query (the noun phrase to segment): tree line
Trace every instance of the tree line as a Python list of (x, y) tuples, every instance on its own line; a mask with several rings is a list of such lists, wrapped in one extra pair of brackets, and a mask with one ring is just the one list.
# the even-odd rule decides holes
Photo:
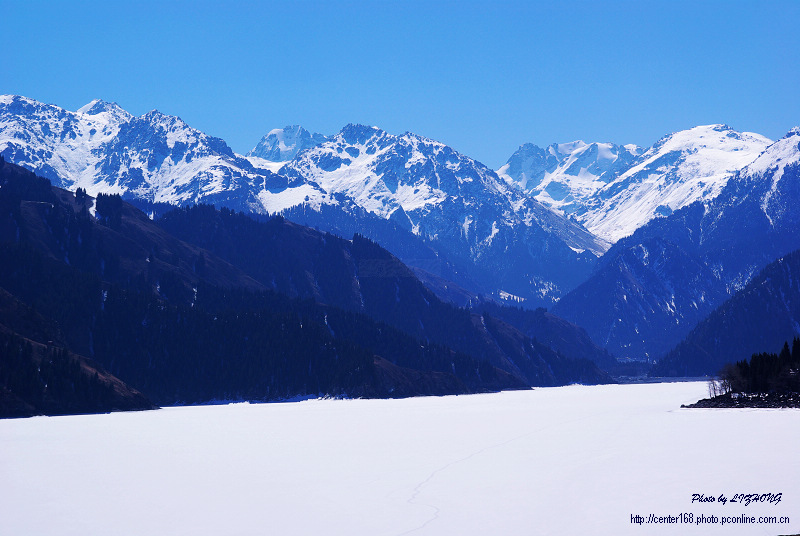
[(787, 340), (779, 353), (764, 353), (753, 354), (749, 360), (744, 360), (725, 365), (719, 375), (719, 379), (712, 382), (711, 389), (712, 396), (734, 393), (752, 394), (765, 393), (783, 394), (800, 393), (800, 338), (796, 337), (792, 340), (791, 348)]

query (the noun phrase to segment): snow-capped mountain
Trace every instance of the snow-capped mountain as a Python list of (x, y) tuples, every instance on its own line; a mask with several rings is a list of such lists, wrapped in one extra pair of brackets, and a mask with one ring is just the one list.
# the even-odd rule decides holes
[(274, 129), (267, 133), (247, 155), (249, 157), (255, 157), (274, 162), (286, 162), (292, 159), (301, 151), (327, 141), (327, 137), (318, 133), (311, 133), (299, 125), (293, 125), (278, 129)]
[(270, 171), (254, 167), (247, 159), (233, 153), (223, 140), (209, 136), (189, 126), (179, 118), (152, 111), (140, 117), (134, 117), (115, 104), (96, 100), (73, 112), (18, 96), (1, 96), (0, 101), (0, 153), (8, 160), (19, 164), (51, 180), (55, 185), (73, 190), (82, 186), (91, 196), (101, 192), (119, 194), (148, 201), (179, 205), (188, 203), (205, 202), (231, 205), (238, 209), (260, 209), (255, 192), (271, 184), (277, 179)]
[[(609, 244), (560, 212), (613, 242), (650, 222), (644, 235), (664, 238), (702, 258), (731, 289), (741, 287), (758, 267), (789, 251), (795, 193), (791, 188), (794, 131), (765, 151), (770, 140), (756, 134), (738, 133), (722, 125), (699, 127), (667, 136), (645, 152), (634, 146), (576, 142), (539, 149), (526, 145), (501, 169), (502, 175), (440, 143), (414, 134), (392, 135), (377, 128), (351, 124), (327, 139), (296, 126), (269, 132), (248, 157), (235, 154), (223, 141), (192, 128), (180, 119), (154, 111), (135, 118), (115, 104), (95, 100), (74, 113), (19, 96), (1, 96), (0, 101), (0, 152), (7, 160), (24, 166), (71, 190), (81, 186), (91, 193), (121, 193), (125, 198), (180, 205), (204, 202), (257, 213), (316, 214), (313, 224), (330, 231), (353, 227), (381, 243), (384, 238), (408, 252), (429, 249), (458, 281), (473, 292), (490, 293), (530, 305), (551, 305), (561, 296), (585, 280), (596, 258), (606, 250)], [(752, 250), (764, 252), (756, 261), (745, 255), (714, 256), (714, 244), (725, 244), (735, 227), (760, 225), (783, 230), (780, 248), (759, 244)], [(413, 263), (416, 253), (397, 254), (417, 269), (429, 270), (431, 255), (425, 252), (425, 265)], [(678, 210), (699, 199), (706, 208)], [(764, 216), (741, 220), (744, 208)], [(690, 238), (674, 237), (696, 227), (697, 233)], [(523, 192), (518, 183), (532, 191), (537, 198)], [(738, 187), (727, 188), (735, 174)], [(734, 210), (722, 210), (729, 205), (746, 207)]]
[(114, 103), (95, 100), (75, 112), (70, 112), (56, 106), (44, 104), (21, 96), (2, 95), (0, 99), (0, 152), (8, 161), (17, 162), (60, 185), (67, 181), (72, 184), (83, 186), (93, 184), (96, 167), (105, 156), (102, 147), (112, 141), (119, 133), (121, 127), (133, 117)]
[(328, 141), (303, 152), (281, 169), (281, 175), (287, 178), (289, 190), (317, 185), (331, 200), (343, 196), (376, 216), (390, 220), (452, 253), (469, 258), (491, 271), (495, 283), (494, 292), (523, 297), (551, 300), (578, 282), (592, 260), (608, 246), (581, 227), (556, 214), (519, 190), (501, 180), (492, 170), (440, 143), (411, 133), (395, 136), (375, 127), (350, 124)]
[(701, 252), (730, 288), (732, 292), (741, 288), (768, 263), (800, 247), (800, 236), (797, 231), (800, 227), (800, 128), (795, 127), (782, 138), (771, 145), (754, 161), (733, 178), (719, 196), (707, 204), (700, 226), (699, 244)]
[(124, 123), (115, 139), (102, 149), (106, 156), (96, 171), (104, 184), (138, 198), (150, 201), (181, 205), (200, 201), (219, 204), (232, 203), (239, 207), (258, 207), (254, 191), (262, 187), (271, 174), (267, 171), (254, 168), (248, 160), (234, 153), (223, 140), (209, 136), (190, 127), (179, 118), (153, 111)]
[(751, 163), (772, 141), (760, 135), (746, 132), (740, 133), (725, 125), (711, 125), (698, 127), (668, 135), (644, 152), (634, 146), (617, 146), (610, 144), (585, 144), (581, 142), (551, 146), (545, 151), (532, 146), (523, 146), (499, 172), (527, 189), (540, 201), (566, 214), (572, 214), (592, 232), (611, 243), (629, 235), (653, 218), (667, 215), (695, 201), (706, 202), (716, 197), (734, 173)]
[[(800, 129), (796, 128), (768, 147), (751, 163), (733, 175), (715, 198), (705, 202), (697, 201), (665, 217), (652, 220), (629, 236), (616, 242), (600, 262), (600, 267), (590, 279), (564, 298), (553, 311), (584, 327), (598, 344), (609, 345), (610, 351), (636, 358), (658, 358), (687, 335), (697, 321), (743, 287), (765, 266), (776, 259), (800, 248), (800, 140)], [(654, 241), (662, 242), (669, 256), (652, 254)], [(635, 253), (650, 251), (649, 260)]]
[(795, 212), (792, 205), (796, 204), (798, 189), (798, 167), (800, 163), (800, 127), (794, 127), (782, 138), (770, 146), (742, 171), (739, 181), (735, 182), (730, 194), (731, 202), (743, 203), (748, 200), (757, 203), (772, 228), (778, 229), (783, 228), (787, 231), (796, 230)]
[(288, 178), (290, 186), (304, 182), (313, 182), (331, 195), (344, 194), (374, 214), (403, 223), (415, 232), (433, 238), (454, 233), (468, 242), (476, 255), (480, 255), (481, 247), (490, 245), (503, 227), (539, 225), (558, 236), (573, 249), (587, 250), (600, 255), (606, 246), (578, 226), (571, 224), (499, 179), (489, 168), (441, 143), (410, 133), (394, 136), (376, 127), (349, 124), (329, 141), (299, 155), (281, 171)]
[(542, 203), (555, 209), (566, 215), (584, 212), (586, 206), (601, 189), (631, 167), (636, 158), (643, 151), (640, 147), (633, 145), (621, 146), (609, 143), (585, 143), (581, 140), (569, 143), (553, 144), (544, 149), (529, 143), (522, 145), (496, 173), (506, 180), (515, 182)]
[[(69, 189), (84, 187), (89, 194), (114, 193), (145, 202), (183, 205), (203, 202), (258, 213), (286, 213), (290, 210), (323, 213), (339, 221), (357, 218), (359, 223), (386, 222), (398, 230), (389, 232), (394, 243), (411, 244), (408, 250), (420, 250), (414, 239), (434, 245), (439, 258), (470, 279), (477, 272), (475, 291), (548, 305), (587, 276), (593, 261), (608, 245), (499, 178), (492, 170), (440, 143), (409, 133), (396, 137), (371, 126), (349, 125), (323, 144), (307, 147), (319, 139), (299, 128), (268, 133), (261, 147), (266, 151), (272, 143), (273, 153), (254, 150), (250, 158), (235, 154), (223, 141), (193, 129), (180, 119), (154, 111), (135, 118), (115, 105), (94, 101), (76, 113), (21, 97), (5, 96), (0, 102), (0, 155), (51, 179), (56, 185)], [(288, 164), (275, 163), (262, 157), (285, 158), (294, 150), (300, 150)], [(359, 231), (381, 242), (382, 232)], [(320, 222), (323, 228), (336, 232), (337, 223)]]
[(800, 247), (800, 235), (796, 232), (800, 225), (800, 128), (795, 127), (782, 138), (769, 146), (752, 162), (732, 177), (716, 198), (704, 203), (694, 203), (668, 217), (654, 220), (617, 244), (626, 247), (650, 237), (662, 237), (703, 258), (732, 293), (741, 288), (760, 270), (770, 262)]

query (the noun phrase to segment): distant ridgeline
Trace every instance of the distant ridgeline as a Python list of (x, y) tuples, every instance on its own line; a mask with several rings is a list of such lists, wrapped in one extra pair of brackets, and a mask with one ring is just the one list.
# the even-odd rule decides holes
[[(168, 289), (161, 235), (128, 212), (131, 203), (149, 216), (151, 223), (179, 240), (194, 279), (202, 272), (217, 279), (211, 285), (246, 283), (251, 290), (271, 290), (369, 316), (426, 343), (437, 344), (487, 362), (526, 382), (543, 385), (597, 376), (595, 371), (556, 358), (541, 343), (563, 356), (590, 359), (594, 364), (624, 376), (637, 376), (653, 363), (652, 376), (715, 375), (725, 363), (740, 360), (796, 336), (800, 313), (800, 173), (800, 128), (794, 128), (778, 141), (720, 124), (699, 126), (664, 136), (651, 147), (577, 141), (540, 147), (524, 143), (497, 172), (441, 143), (413, 133), (394, 135), (375, 127), (350, 124), (332, 136), (313, 134), (296, 125), (270, 131), (247, 156), (237, 154), (221, 139), (206, 135), (178, 118), (154, 110), (137, 118), (113, 103), (95, 100), (75, 112), (20, 96), (0, 95), (0, 155), (73, 192), (79, 186), (97, 198), (86, 220), (98, 236), (121, 230), (121, 235), (90, 247), (77, 243), (46, 254), (75, 266), (84, 261), (105, 283), (117, 275), (151, 276), (163, 295)], [(102, 250), (132, 246), (125, 230), (136, 226), (157, 243), (138, 242), (146, 254), (96, 256)], [(55, 207), (44, 227), (29, 219), (50, 200), (26, 198), (22, 211), (35, 230), (45, 230), (61, 211)], [(230, 211), (171, 212), (176, 205), (189, 209), (200, 203)], [(379, 255), (371, 241), (392, 252), (393, 258), (353, 257), (357, 254)], [(534, 311), (518, 312), (483, 303), (485, 298)], [(377, 271), (410, 277), (377, 278), (368, 274), (381, 264), (391, 269)], [(261, 226), (232, 215), (231, 210), (254, 214)], [(76, 214), (89, 206), (82, 191), (74, 204)], [(212, 270), (222, 259), (240, 271)], [(439, 301), (470, 307), (470, 311), (445, 309)], [(264, 239), (290, 249), (264, 248)], [(66, 227), (48, 227), (55, 237)], [(436, 294), (432, 302), (420, 281)], [(100, 192), (115, 192), (123, 197), (103, 197)], [(212, 234), (195, 233), (196, 223)], [(268, 222), (277, 213), (287, 220)]]

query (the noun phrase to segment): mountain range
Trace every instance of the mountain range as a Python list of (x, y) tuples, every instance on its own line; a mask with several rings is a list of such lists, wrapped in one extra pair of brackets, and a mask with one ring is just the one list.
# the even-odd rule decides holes
[(533, 305), (549, 304), (588, 275), (591, 265), (608, 244), (501, 180), (492, 170), (440, 143), (408, 133), (398, 137), (375, 128), (348, 124), (339, 134), (301, 152), (274, 174), (263, 156), (285, 158), (301, 145), (322, 138), (290, 128), (268, 134), (247, 158), (233, 153), (222, 140), (202, 134), (177, 118), (154, 111), (134, 118), (113, 104), (95, 100), (75, 113), (17, 96), (0, 97), (0, 153), (10, 161), (23, 165), (66, 189), (85, 188), (90, 196), (103, 191), (146, 202), (182, 205), (204, 202), (254, 213), (277, 214), (300, 206), (318, 212), (326, 210), (348, 215), (364, 212), (409, 233), (405, 242), (426, 241), (443, 261), (463, 271), (467, 265), (476, 265), (472, 279), (475, 292), (531, 299)]
[[(422, 282), (435, 299), (470, 307), (490, 332), (488, 317), (501, 322), (522, 336), (576, 351), (609, 369), (616, 366), (604, 356), (653, 362), (671, 351), (700, 322), (749, 283), (766, 265), (798, 248), (796, 207), (799, 129), (774, 142), (756, 133), (739, 132), (726, 125), (699, 126), (667, 135), (651, 147), (578, 141), (541, 147), (524, 143), (497, 172), (441, 143), (409, 132), (397, 136), (371, 126), (349, 124), (333, 136), (311, 133), (297, 125), (269, 131), (246, 156), (235, 154), (224, 141), (198, 132), (178, 118), (153, 111), (136, 118), (111, 102), (93, 101), (74, 113), (17, 95), (0, 97), (0, 155), (71, 191), (81, 187), (90, 198), (115, 192), (166, 225), (178, 217), (157, 218), (175, 206), (191, 208), (201, 202), (246, 213), (258, 220), (277, 215), (330, 235), (298, 257), (310, 261), (310, 251), (343, 237), (354, 237), (352, 244), (377, 243), (391, 251), (407, 275), (400, 280)], [(183, 225), (170, 229), (181, 242), (210, 251), (229, 264), (248, 263), (266, 273), (245, 275), (265, 288), (298, 298), (310, 298), (358, 314), (366, 314), (424, 340), (468, 350), (443, 335), (427, 333), (433, 317), (395, 314), (384, 304), (371, 309), (352, 292), (353, 282), (343, 283), (348, 292), (322, 283), (326, 276), (276, 278), (281, 261), (304, 271), (287, 242), (277, 245), (283, 256), (247, 260), (247, 245), (234, 255)], [(527, 382), (528, 377), (494, 357), (493, 365)], [(552, 332), (561, 324), (585, 328), (584, 336), (570, 328), (563, 337)], [(521, 307), (520, 313), (503, 307), (491, 313), (500, 302)], [(587, 335), (592, 346), (568, 344)], [(548, 335), (525, 330), (547, 324)], [(358, 271), (358, 260), (336, 263)], [(235, 242), (245, 240), (229, 230), (224, 235)], [(218, 219), (215, 229), (230, 229)]]
[(247, 155), (249, 157), (254, 157), (268, 162), (281, 164), (292, 160), (299, 152), (327, 141), (328, 137), (318, 133), (311, 133), (299, 125), (293, 125), (280, 129), (274, 129), (267, 133)]
[(772, 141), (758, 134), (737, 132), (726, 125), (710, 125), (697, 127), (665, 136), (652, 147), (646, 150), (634, 145), (621, 146), (609, 143), (585, 143), (580, 141), (566, 144), (554, 144), (545, 149), (529, 144), (522, 145), (498, 172), (503, 177), (518, 184), (544, 204), (573, 217), (593, 233), (611, 243), (631, 234), (651, 219), (667, 215), (695, 201), (707, 202), (716, 197), (734, 173), (751, 163)]

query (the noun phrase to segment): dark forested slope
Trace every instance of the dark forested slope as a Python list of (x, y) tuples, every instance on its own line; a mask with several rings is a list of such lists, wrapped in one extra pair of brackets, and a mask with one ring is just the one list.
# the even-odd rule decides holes
[[(235, 228), (208, 248), (182, 240), (115, 196), (100, 196), (95, 200), (80, 189), (74, 194), (52, 187), (49, 182), (11, 164), (0, 161), (0, 287), (17, 304), (30, 310), (27, 329), (37, 332), (41, 349), (26, 350), (20, 326), (5, 325), (9, 347), (20, 348), (38, 360), (53, 348), (84, 370), (87, 356), (97, 363), (98, 377), (114, 374), (159, 404), (192, 403), (223, 399), (276, 399), (309, 394), (380, 397), (473, 392), (565, 383), (608, 381), (608, 377), (589, 362), (575, 362), (505, 326), (489, 329), (497, 323), (441, 302), (416, 279), (408, 268), (370, 241), (357, 236), (351, 242), (277, 219), (261, 224), (238, 214), (197, 207), (203, 218)], [(237, 234), (236, 226), (257, 232), (248, 242)], [(80, 412), (62, 399), (60, 408), (48, 412)], [(9, 314), (9, 325), (25, 320)], [(7, 388), (3, 399), (16, 403)], [(264, 240), (272, 232), (278, 241)]]
[(745, 360), (751, 355), (762, 352), (764, 348), (778, 348), (784, 341), (791, 340), (800, 333), (800, 249), (768, 265), (741, 290), (715, 310), (689, 333), (687, 337), (663, 358), (654, 368), (653, 374), (665, 376), (692, 376), (718, 373), (725, 364)]

